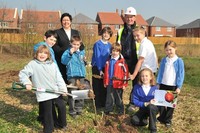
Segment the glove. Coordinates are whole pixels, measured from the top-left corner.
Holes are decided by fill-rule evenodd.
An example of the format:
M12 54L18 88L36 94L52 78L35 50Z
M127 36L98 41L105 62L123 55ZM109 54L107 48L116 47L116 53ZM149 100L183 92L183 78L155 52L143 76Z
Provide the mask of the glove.
M76 80L76 85L78 88L78 89L82 90L86 88L86 85L85 84L81 84L80 80Z
M93 90L90 89L88 92L88 97L92 99L96 97L95 96Z

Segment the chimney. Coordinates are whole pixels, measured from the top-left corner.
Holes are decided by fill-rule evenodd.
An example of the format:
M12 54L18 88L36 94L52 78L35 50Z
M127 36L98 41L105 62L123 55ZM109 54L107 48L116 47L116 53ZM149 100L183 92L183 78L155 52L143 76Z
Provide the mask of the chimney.
M122 8L121 12L121 16L124 17L124 10Z
M116 9L116 13L118 13L118 9Z

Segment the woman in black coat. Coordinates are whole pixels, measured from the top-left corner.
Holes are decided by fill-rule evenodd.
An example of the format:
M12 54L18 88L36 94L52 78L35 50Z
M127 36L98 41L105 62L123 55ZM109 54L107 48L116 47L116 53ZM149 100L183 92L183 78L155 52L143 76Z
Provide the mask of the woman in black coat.
M60 20L61 22L62 28L56 30L56 32L58 36L56 45L53 46L53 49L55 53L55 58L57 62L59 68L64 80L65 80L66 84L67 83L66 66L64 66L61 62L61 57L64 51L70 47L70 40L72 36L77 35L75 36L79 35L80 37L80 32L76 30L71 28L72 18L72 16L68 13L63 13ZM84 48L83 44L81 47L82 48Z

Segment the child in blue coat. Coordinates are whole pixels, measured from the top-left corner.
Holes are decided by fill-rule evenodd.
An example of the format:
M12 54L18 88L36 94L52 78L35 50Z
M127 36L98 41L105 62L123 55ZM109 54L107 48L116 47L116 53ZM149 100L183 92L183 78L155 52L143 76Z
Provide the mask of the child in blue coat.
M54 52L52 48L55 44L57 40L57 36L56 32L52 30L48 30L47 32L46 30L44 37L44 41L42 42L40 42L34 45L34 54L36 52L39 46L44 45L48 46L48 48L49 48L52 60L57 64L56 59L55 61L55 56Z
M69 84L76 85L78 80L81 84L84 84L84 80L86 75L85 60L85 50L80 50L80 47L82 43L80 36L72 36L72 38L70 41L70 43L71 47L66 50L63 54L61 58L61 63L65 65L66 65L67 75L67 79ZM84 102L85 101L81 99L79 100L75 100L71 97L68 97L69 109L69 113L72 117L76 117L76 116L81 114L82 113L82 109ZM68 88L68 89L71 94L71 90L72 91L77 89L72 88ZM82 89L84 89L83 87Z

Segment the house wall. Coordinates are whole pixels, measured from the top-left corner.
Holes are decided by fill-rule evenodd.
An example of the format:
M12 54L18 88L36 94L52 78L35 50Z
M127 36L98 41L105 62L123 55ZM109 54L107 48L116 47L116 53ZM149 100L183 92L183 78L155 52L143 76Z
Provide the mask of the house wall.
M18 13L16 9L11 11L9 9L9 11L5 9L6 10L2 12L5 12L7 15L5 19L3 18L1 21L1 23L5 22L9 25L6 27L2 27L2 25L0 25L0 32L7 33L18 33L19 31L19 17ZM15 14L16 12L15 16L16 15L14 19L14 12Z
M176 31L174 26L173 28L172 26L171 31L167 31L167 27L162 27L161 26L160 31L156 31L156 27L149 26L149 34L148 35L152 37L157 36L166 36L175 37L176 35Z
M86 34L89 35L94 36L98 35L98 24L72 24L72 28L75 29L79 30L80 31L82 36L85 34L86 36Z
M72 24L72 28L74 29L78 29L76 30L80 31L83 43L85 44L83 45L93 44L98 38L98 24Z
M196 28L194 29L177 29L176 32L176 36L179 37L200 37L200 28Z
M52 29L50 30L54 30L60 28L61 28L61 27L60 23L52 23L53 25L53 27L48 27L49 23L30 23L34 26L31 28L27 26L28 24L29 23L22 22L21 24L21 28L20 33L25 33L40 34L44 34L46 31Z
M118 30L123 26L121 25L119 25L119 28L114 27L117 25L106 24L102 24L104 25L99 24L99 35L101 31L104 27L109 26L113 32L113 37L116 37L117 35Z

